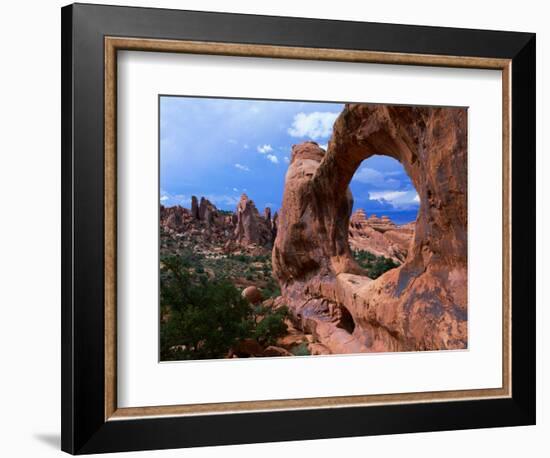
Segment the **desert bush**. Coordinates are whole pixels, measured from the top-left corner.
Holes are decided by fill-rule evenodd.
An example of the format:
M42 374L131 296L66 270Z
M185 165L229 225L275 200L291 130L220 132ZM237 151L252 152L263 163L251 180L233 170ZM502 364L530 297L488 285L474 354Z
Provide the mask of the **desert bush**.
M311 354L309 350L307 342L303 342L299 344L292 347L290 351L293 355L298 356L307 356Z
M270 275L266 285L264 288L261 288L262 297L266 298L265 299L277 297L281 295L281 291L279 285Z
M161 309L164 317L161 322L160 343L161 360L178 360L223 358L240 341L246 338L254 338L263 346L274 345L277 339L287 333L287 326L285 320L288 315L288 310L285 306L275 310L261 305L254 307L242 298L240 291L226 278L209 278L205 273L197 274L203 269L196 257L190 256L169 256L162 258L161 269ZM270 285L273 289L270 294L279 295L278 287L273 280Z
M383 257L378 257L369 271L369 277L373 279L377 278L386 272L398 266L392 259Z
M288 315L288 309L285 307L281 307L275 310L268 308L262 308L259 312L264 316L256 325L253 334L254 338L262 345L274 345L279 337L284 336L287 332L288 328L285 322L285 320Z
M241 340L251 335L253 326L251 306L241 297L240 292L226 279L209 281L204 275L194 279L187 269L185 260L178 257L163 258L163 277L161 281L161 305L163 309L169 308L171 312L167 321L161 324L161 360L200 359L218 358L225 356L231 347Z
M377 256L367 251L361 250L353 251L353 255L358 264L367 271L367 276L372 279L376 279L384 273L396 267L399 265L390 258L387 258L383 256Z

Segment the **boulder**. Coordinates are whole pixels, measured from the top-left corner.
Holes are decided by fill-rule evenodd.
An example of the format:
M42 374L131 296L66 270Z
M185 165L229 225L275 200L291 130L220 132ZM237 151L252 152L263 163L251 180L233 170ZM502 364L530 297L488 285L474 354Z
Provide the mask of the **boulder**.
M263 298L261 293L259 289L255 286L249 286L242 291L242 297L246 299L249 303L254 304L254 305L259 303L262 302Z

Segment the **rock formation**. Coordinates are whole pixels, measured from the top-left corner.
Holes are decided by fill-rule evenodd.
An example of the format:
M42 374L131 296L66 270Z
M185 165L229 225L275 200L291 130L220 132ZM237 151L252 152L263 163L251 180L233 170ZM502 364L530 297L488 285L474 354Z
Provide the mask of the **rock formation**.
M293 147L273 251L273 270L280 283L283 296L297 322L312 333L317 341L334 353L460 349L467 347L467 112L461 108L410 107L363 104L348 104L335 122L333 134L326 153L315 143L307 142ZM374 280L367 278L352 257L348 241L349 223L353 200L348 185L361 162L375 154L387 155L401 161L420 197L420 206L413 241L403 264ZM387 226L384 235L392 230Z
M272 243L276 238L277 226L276 227L278 215L276 211L273 216L272 218L272 216L270 207L266 207L264 210L264 219L271 233L271 239Z
M271 245L272 240L271 220L267 221L265 218L261 217L254 203L246 194L242 194L236 210L237 220L236 227L234 233L237 244L245 247L253 245L262 246Z
M244 193L234 213L221 211L205 197L201 197L200 203L196 196L192 196L190 210L180 206L166 207L160 206L160 225L166 236L176 237L196 250L205 254L215 252L224 253L245 251L254 255L270 253L276 233L276 214L272 221L271 216L271 210L266 208L262 217L253 202Z
M390 258L399 263L404 262L411 244L414 232L414 222L412 225L398 226L386 216L378 219L374 214L368 219L363 209L359 209L351 215L349 226L349 244L352 250L361 250L368 251L377 256L382 256Z
M194 219L198 220L199 218L199 210L197 198L196 196L192 196L191 203L191 213Z
M278 213L276 211L273 216L272 223L271 222L272 230L272 237L273 241L275 240L277 232Z
M160 211L161 226L162 226L167 230L175 231L179 231L183 229L185 225L184 221L190 217L189 210L186 209L180 206L167 207L161 206Z
M218 222L218 218L219 216L217 208L207 199L205 197L201 197L201 198L198 210L199 219L209 225L213 224Z
M266 207L264 210L264 217L265 221L269 223L269 226L271 226L271 220L272 222L271 213L271 209L270 207Z

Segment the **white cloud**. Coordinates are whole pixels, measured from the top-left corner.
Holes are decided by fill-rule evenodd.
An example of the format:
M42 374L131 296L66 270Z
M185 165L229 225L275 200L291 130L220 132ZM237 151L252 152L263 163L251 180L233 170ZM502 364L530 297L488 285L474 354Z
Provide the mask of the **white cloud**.
M392 176L396 174L394 172L384 173L372 168L366 167L362 167L355 173L352 179L353 181L383 189L398 189L401 185L401 181L397 179L393 178L388 178L388 176Z
M324 143L326 144L319 144L319 147L325 150L325 152L328 148L328 143Z
M377 170L370 168L366 167L362 167L353 175L353 180L361 183L375 185L384 183L385 179L384 174L383 174Z
M395 208L401 209L413 206L419 203L419 196L415 190L401 191L388 190L384 191L369 192L369 200L376 200L382 203L389 203Z
M234 165L237 169L248 172L251 170L246 166L238 163L235 163Z
M386 177L387 176L399 176L404 174L405 173L402 169L402 171L396 170L397 171L385 172Z
M264 154L272 152L273 150L272 146L269 144L263 144L265 145L260 145L257 147L257 151L262 154Z
M212 202L215 205L219 207L220 205L235 206L237 205L240 199L240 197L236 197L231 195L225 195L221 194L223 195L206 195L205 198Z
M312 139L327 138L332 134L333 124L339 114L338 112L314 112L307 114L302 112L295 115L291 128L288 129L288 133L293 137L308 137Z
M191 201L191 197L183 194L177 194L173 196L173 199L180 203L188 203Z
M267 157L267 159L271 161L272 163L277 164L278 164L279 161L277 156L270 154L268 154Z
M160 194L160 202L165 204L169 206L174 205L184 205L190 200L190 196L182 194L172 194L161 189Z
M221 194L204 194L199 191L194 194L199 198L204 197L217 206L233 206L238 204L240 198L233 195ZM166 202L169 206L174 205L181 205L187 208L190 208L191 202L191 196L182 194L177 194L173 195L165 192L163 192L160 197L161 202Z
M249 149L249 145L248 144L244 144L243 147L245 149Z
M238 188L234 188L236 187L232 188L234 192L239 192Z
M290 161L289 157L285 156L284 158L284 162L288 164Z

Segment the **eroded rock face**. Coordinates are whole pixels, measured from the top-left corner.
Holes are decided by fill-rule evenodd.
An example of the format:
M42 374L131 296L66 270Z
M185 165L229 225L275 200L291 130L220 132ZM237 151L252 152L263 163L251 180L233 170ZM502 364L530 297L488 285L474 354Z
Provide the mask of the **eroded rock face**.
M368 218L363 210L359 209L351 215L349 227L349 244L352 250L361 250L368 251L377 256L383 256L391 259L401 264L406 259L414 233L414 223L402 226L398 226L386 216L386 217L379 218L374 215Z
M250 254L261 255L269 253L272 247L276 232L277 213L272 220L269 207L264 212L264 216L260 216L252 200L243 195L234 213L220 210L205 197L201 197L200 203L196 196L192 196L190 209L185 208L178 205L170 207L160 206L160 228L167 237L171 237L194 249L207 255L214 254L246 252Z
M196 196L192 196L191 203L191 213L194 219L199 219L199 210L198 201Z
M270 227L271 225L272 220L271 215L271 209L270 207L266 207L264 210L264 218L268 223Z
M190 215L188 210L180 206L167 207L161 206L160 209L160 213L161 225L165 227L165 229L174 231L178 231L182 230L185 225L185 221L189 219Z
M308 142L293 147L278 224L278 230L273 253L273 270L281 285L282 293L296 320L332 352L437 350L467 348L467 118L465 109L348 104L336 121L326 154L316 143ZM413 240L404 263L375 280L368 279L352 258L348 241L349 222L353 201L348 186L360 163L374 154L392 156L403 164L420 197L420 207ZM387 226L384 234L399 239Z
M205 200L207 204L203 204L205 221L198 219L198 213L199 207L194 205L197 201L196 198L192 198L191 209L184 208L178 205L170 207L160 206L161 245L164 237L164 243L169 239L181 242L185 245L194 247L198 252L199 248L204 254L217 252L221 255L223 246L232 235L234 227L231 223L231 217L220 214L214 205Z
M206 222L207 225L215 224L219 223L219 214L217 209L209 200L202 196L198 209L199 220Z
M271 220L261 217L253 201L245 194L243 194L237 206L236 213L237 219L235 231L235 239L238 244L242 246L246 246L255 245L260 246L271 245L273 238L272 233Z
M276 237L277 231L278 218L278 214L276 211L273 216L271 224L272 230L272 240L274 241Z

